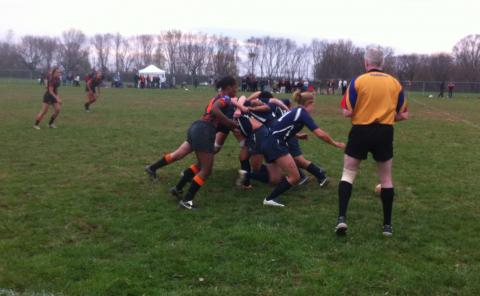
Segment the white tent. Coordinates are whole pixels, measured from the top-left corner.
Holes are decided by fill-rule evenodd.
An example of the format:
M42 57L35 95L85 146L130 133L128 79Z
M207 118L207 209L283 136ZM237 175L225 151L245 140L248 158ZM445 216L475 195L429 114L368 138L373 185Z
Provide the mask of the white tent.
M162 83L166 81L165 73L167 73L165 71L160 69L154 65L150 65L145 68L138 71L139 76L140 75L147 76L147 75L160 78L160 82Z

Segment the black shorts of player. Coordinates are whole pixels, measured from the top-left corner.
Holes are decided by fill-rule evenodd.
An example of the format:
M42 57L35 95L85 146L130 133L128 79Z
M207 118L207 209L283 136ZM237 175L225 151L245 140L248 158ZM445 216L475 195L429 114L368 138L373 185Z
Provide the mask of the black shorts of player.
M300 144L297 138L293 137L287 141L287 144L289 149L289 153L290 153L292 157L297 157L302 155L304 153L301 151Z
M187 135L187 141L192 147L193 151L202 152L214 153L214 147L216 131L215 127L211 123L202 120L198 120L193 123L188 130Z
M58 102L57 101L49 92L46 92L43 97L43 102L48 104L52 105Z
M231 130L227 126L220 124L219 124L216 130L216 132L220 132L227 135L229 134Z
M261 126L261 127L255 130L250 137L246 139L246 146L247 144L249 154L252 155L262 154L262 144L264 143L268 136L269 132L267 127L265 126Z
M393 158L393 146L394 130L392 125L376 124L371 124L369 125L354 125L351 129L345 151L346 154L356 159L365 160L369 152L371 152L375 161L382 162L389 160Z
M264 156L267 163L271 163L275 161L277 159L285 155L289 155L289 149L287 144L285 141L278 138L270 134L264 141L262 144L262 152Z

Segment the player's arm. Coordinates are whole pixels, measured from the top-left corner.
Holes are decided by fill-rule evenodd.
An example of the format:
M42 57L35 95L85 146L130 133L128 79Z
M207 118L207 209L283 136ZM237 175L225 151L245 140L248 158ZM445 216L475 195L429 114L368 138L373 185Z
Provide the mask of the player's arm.
M213 104L211 111L210 111L212 115L219 119L219 120L221 124L226 126L231 129L235 128L238 124L234 121L225 116L223 112L222 113L221 108L225 106L226 102L222 101L218 101Z
M91 86L92 80L91 79L87 80L87 81L86 85L89 93L92 93L93 91Z
M342 149L346 148L344 143L335 141L329 134L325 132L317 126L313 119L307 112L302 110L302 115L301 113L300 117L303 122L317 137L325 142L334 146L338 148Z
M54 87L53 85L49 85L48 87L48 91L50 94L50 95L54 97L57 102L61 104L61 100L59 96L57 94L56 95L54 91Z
M253 93L247 98L248 101L259 98L259 97L261 93L261 91L257 91Z
M280 100L276 98L271 98L268 102L278 106L282 109L285 110L289 110L289 108Z
M403 91L400 91L396 108L395 121L400 121L407 120L409 117L408 107L407 104L407 100L404 96L404 95Z
M245 113L249 112L249 109L246 107L244 105L246 101L247 100L245 96L241 96L240 98L231 98L231 101L233 105L237 108L234 114L239 115L239 112L243 112Z

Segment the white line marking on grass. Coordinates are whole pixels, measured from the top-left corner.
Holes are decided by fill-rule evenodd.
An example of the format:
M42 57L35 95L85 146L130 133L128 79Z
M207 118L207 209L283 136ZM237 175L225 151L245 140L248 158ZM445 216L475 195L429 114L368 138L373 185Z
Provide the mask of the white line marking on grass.
M428 105L415 99L411 98L411 100L425 107L426 108L437 112L437 113L445 115L455 119L468 125L475 128L480 129L480 125L478 125L472 122L457 116L450 113L442 110L438 108L431 106Z

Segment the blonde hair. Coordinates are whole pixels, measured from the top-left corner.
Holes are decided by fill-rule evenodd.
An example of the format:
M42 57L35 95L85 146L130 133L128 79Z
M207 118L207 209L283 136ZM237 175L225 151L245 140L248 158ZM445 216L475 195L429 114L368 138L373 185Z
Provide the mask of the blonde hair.
M376 67L383 67L384 61L384 54L383 50L380 46L370 45L371 46L367 46L364 56L365 61L367 61L368 65Z
M310 92L301 92L300 90L296 90L292 95L292 98L298 105L305 106L308 104L313 102L314 98L313 94Z

